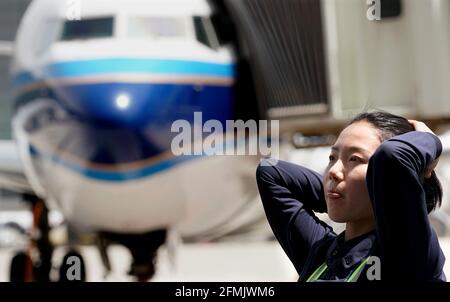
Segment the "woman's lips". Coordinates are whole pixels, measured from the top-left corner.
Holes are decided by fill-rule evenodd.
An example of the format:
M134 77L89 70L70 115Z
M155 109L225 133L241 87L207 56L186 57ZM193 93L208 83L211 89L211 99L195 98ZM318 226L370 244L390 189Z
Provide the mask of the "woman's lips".
M339 199L343 197L343 195L341 193L332 191L327 191L327 193L326 194L329 199Z

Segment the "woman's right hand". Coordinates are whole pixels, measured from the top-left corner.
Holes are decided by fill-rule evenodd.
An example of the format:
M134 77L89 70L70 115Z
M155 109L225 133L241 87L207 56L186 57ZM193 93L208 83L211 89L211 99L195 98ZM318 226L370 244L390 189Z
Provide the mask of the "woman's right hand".
M424 123L420 121L414 120L408 120L409 123L414 127L415 131L427 132L432 134L435 135L435 133ZM432 162L427 168L424 175L425 178L430 178L434 169L435 169L439 161L439 157L432 161Z
M415 120L408 120L409 123L414 127L415 131L428 132L434 134L434 132L423 122Z

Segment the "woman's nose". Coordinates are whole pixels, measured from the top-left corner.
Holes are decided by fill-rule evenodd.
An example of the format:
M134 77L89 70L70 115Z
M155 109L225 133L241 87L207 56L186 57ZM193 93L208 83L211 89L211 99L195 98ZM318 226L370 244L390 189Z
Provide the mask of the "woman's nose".
M338 168L338 164L335 164L329 171L329 176L330 180L339 181L340 181L343 179L343 175L344 175L342 170L339 166Z

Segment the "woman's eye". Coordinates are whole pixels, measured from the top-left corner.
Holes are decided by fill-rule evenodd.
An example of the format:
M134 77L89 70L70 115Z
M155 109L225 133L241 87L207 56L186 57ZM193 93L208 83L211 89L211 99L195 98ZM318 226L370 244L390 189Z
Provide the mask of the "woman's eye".
M334 161L335 157L332 155L329 156L329 161Z
M350 161L359 161L357 162L361 161L360 158L356 157L357 156L352 156L351 158L350 156Z

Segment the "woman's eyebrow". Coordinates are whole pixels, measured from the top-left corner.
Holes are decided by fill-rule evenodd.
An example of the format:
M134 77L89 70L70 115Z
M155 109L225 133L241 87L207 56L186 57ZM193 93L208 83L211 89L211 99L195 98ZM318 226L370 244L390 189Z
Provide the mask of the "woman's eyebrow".
M369 151L365 149L360 147L354 146L350 146L352 147L344 147L344 149L346 149L350 152L361 152L366 153ZM332 146L331 149L333 151L338 151L341 149L337 146Z

